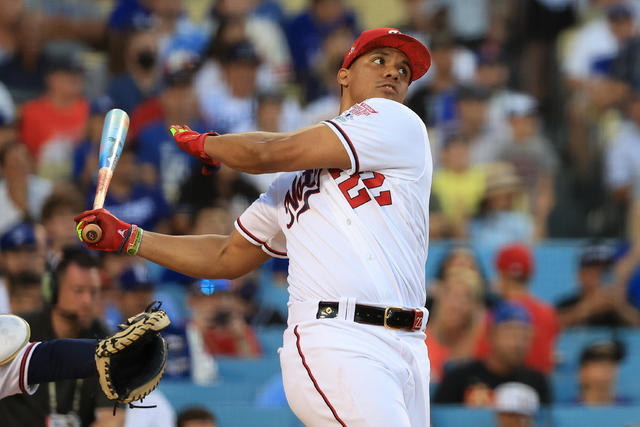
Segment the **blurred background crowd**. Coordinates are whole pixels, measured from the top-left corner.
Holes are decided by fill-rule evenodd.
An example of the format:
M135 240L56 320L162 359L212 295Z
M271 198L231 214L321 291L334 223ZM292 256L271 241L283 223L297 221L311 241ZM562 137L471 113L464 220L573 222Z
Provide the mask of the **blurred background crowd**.
M564 425L607 420L598 426L640 421L640 393L630 380L640 374L640 124L640 0L3 0L0 10L0 312L28 313L34 339L101 336L158 298L172 317L169 360L164 382L148 399L155 409L123 410L110 420L114 426L297 425L284 399L276 350L286 323L286 261L272 260L257 271L234 281L192 279L131 257L108 253L91 256L79 248L73 217L92 205L101 130L107 110L120 107L131 116L131 127L104 206L117 216L146 229L175 234L230 233L233 221L270 183L275 176L242 174L223 167L214 175L201 175L199 163L176 147L167 127L184 123L199 132L288 131L337 116L340 92L335 75L350 44L363 29L390 25L425 42L433 57L429 72L410 86L406 102L427 124L434 162L430 218L431 249L427 266L428 346L431 360L433 425L522 425L516 422ZM0 418L9 425L40 425L46 414L78 414L81 425L92 425L97 409L111 408L90 385L71 381L40 388L35 398L15 397L0 401Z

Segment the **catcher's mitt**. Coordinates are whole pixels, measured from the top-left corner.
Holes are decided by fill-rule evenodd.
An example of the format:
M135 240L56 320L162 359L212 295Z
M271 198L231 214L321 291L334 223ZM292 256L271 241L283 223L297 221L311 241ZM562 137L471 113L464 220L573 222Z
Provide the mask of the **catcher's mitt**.
M141 400L156 388L164 372L167 358L167 341L158 333L171 323L165 311L158 309L162 303L155 301L145 311L133 317L128 319L126 323L119 325L120 331L111 336L99 341L95 353L95 359L101 387L107 397L117 403L130 403L134 401Z

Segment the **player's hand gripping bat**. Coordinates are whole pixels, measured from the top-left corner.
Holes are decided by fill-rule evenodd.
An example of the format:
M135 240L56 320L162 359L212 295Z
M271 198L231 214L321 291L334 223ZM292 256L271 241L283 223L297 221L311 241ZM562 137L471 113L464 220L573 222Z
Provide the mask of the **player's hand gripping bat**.
M106 115L102 133L99 151L99 167L96 191L93 205L93 209L99 209L103 207L106 195L114 170L119 159L123 148L129 126L129 117L125 111L118 109L112 109ZM102 236L102 229L96 224L88 224L82 231L82 239L87 242L93 244L99 242Z

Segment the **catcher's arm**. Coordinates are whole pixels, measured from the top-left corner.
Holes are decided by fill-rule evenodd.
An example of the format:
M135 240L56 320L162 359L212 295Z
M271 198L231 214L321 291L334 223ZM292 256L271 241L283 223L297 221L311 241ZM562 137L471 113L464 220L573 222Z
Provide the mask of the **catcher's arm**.
M145 231L137 255L173 270L189 276L209 279L222 278L234 279L250 272L270 258L259 246L254 245L235 230L228 236L215 235L173 236Z

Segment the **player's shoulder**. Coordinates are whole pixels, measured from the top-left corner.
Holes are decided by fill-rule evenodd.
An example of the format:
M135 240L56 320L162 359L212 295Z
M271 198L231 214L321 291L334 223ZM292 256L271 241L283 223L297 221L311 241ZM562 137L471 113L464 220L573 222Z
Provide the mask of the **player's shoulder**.
M386 120L392 121L396 126L400 124L403 126L410 126L426 132L426 128L423 121L421 119L415 112L405 105L399 102L385 98L370 98L355 106L361 106L360 109L369 109L378 114Z

